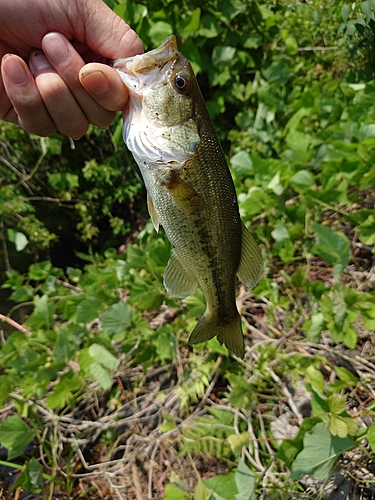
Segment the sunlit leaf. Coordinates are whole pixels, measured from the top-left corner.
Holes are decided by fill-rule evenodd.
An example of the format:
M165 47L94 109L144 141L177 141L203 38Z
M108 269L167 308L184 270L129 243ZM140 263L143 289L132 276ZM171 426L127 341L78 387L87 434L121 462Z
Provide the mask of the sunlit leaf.
M350 437L342 438L332 435L324 422L317 424L311 432L306 433L303 443L303 450L297 456L292 465L291 472L291 477L296 480L301 479L304 475L309 474L321 479L326 479L330 477L332 469L337 460L343 452L353 447L354 443L354 439Z
M0 442L4 448L7 448L8 452L8 461L20 455L34 438L35 433L18 415L14 415L7 418L0 426Z
M131 322L132 311L129 305L125 303L119 303L108 307L104 312L99 315L99 318L103 329L109 334L114 334L119 333L125 330L130 326Z

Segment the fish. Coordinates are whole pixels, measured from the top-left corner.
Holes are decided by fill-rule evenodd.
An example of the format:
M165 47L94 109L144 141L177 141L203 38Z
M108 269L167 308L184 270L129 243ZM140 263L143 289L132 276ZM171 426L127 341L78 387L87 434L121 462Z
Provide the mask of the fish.
M113 61L112 66L117 70L129 92L129 99L123 114L123 139L139 167L147 190L147 203L150 216L155 229L163 228L172 246L172 252L164 273L164 286L171 297L185 298L193 294L199 283L206 300L206 310L187 340L189 344L202 343L216 336L220 344L224 344L236 356L243 358L245 350L241 318L236 306L236 275L246 288L251 289L258 283L263 269L261 252L257 243L240 218L235 188L227 162L194 73L190 63L178 49L176 37L172 35L157 48L143 54Z

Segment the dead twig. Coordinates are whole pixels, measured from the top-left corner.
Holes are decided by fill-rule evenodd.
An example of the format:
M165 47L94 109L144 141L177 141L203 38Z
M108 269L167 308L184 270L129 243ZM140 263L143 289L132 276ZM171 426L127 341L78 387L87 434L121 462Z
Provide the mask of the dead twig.
M0 321L2 321L12 326L23 333L28 336L31 336L32 334L31 332L21 325L9 317L2 314L0 314Z

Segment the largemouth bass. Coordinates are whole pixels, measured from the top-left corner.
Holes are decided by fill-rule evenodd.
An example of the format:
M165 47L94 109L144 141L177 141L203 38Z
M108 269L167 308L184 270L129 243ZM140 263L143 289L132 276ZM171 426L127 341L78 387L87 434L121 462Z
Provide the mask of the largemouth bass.
M144 54L114 61L113 67L117 70L129 91L130 97L124 115L123 138L140 168L148 193L148 209L156 231L162 226L173 248L172 253L164 274L164 285L171 296L183 298L193 294L199 282L206 299L206 311L189 337L189 344L201 343L216 336L230 351L240 357L244 356L244 343L240 316L236 307L236 274L245 286L250 289L256 285L262 272L262 258L257 244L240 219L235 189L226 160L190 63L178 50L175 36L171 36L159 47Z

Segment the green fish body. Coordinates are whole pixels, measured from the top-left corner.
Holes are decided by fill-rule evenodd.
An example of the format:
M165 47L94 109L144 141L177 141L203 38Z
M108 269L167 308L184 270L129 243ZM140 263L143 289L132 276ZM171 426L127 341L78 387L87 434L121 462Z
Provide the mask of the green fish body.
M226 160L190 64L178 50L175 37L171 36L158 48L142 55L115 61L114 65L129 90L130 96L124 115L124 140L134 157L141 171L148 193L148 208L156 231L161 224L174 249L164 274L164 283L169 295L182 298L193 294L199 282L206 299L206 311L189 337L189 344L199 343L210 339L217 335L218 340L239 357L244 356L244 343L240 316L236 307L236 274L245 286L250 289L256 285L262 272L262 258L257 244L240 219L235 189Z

